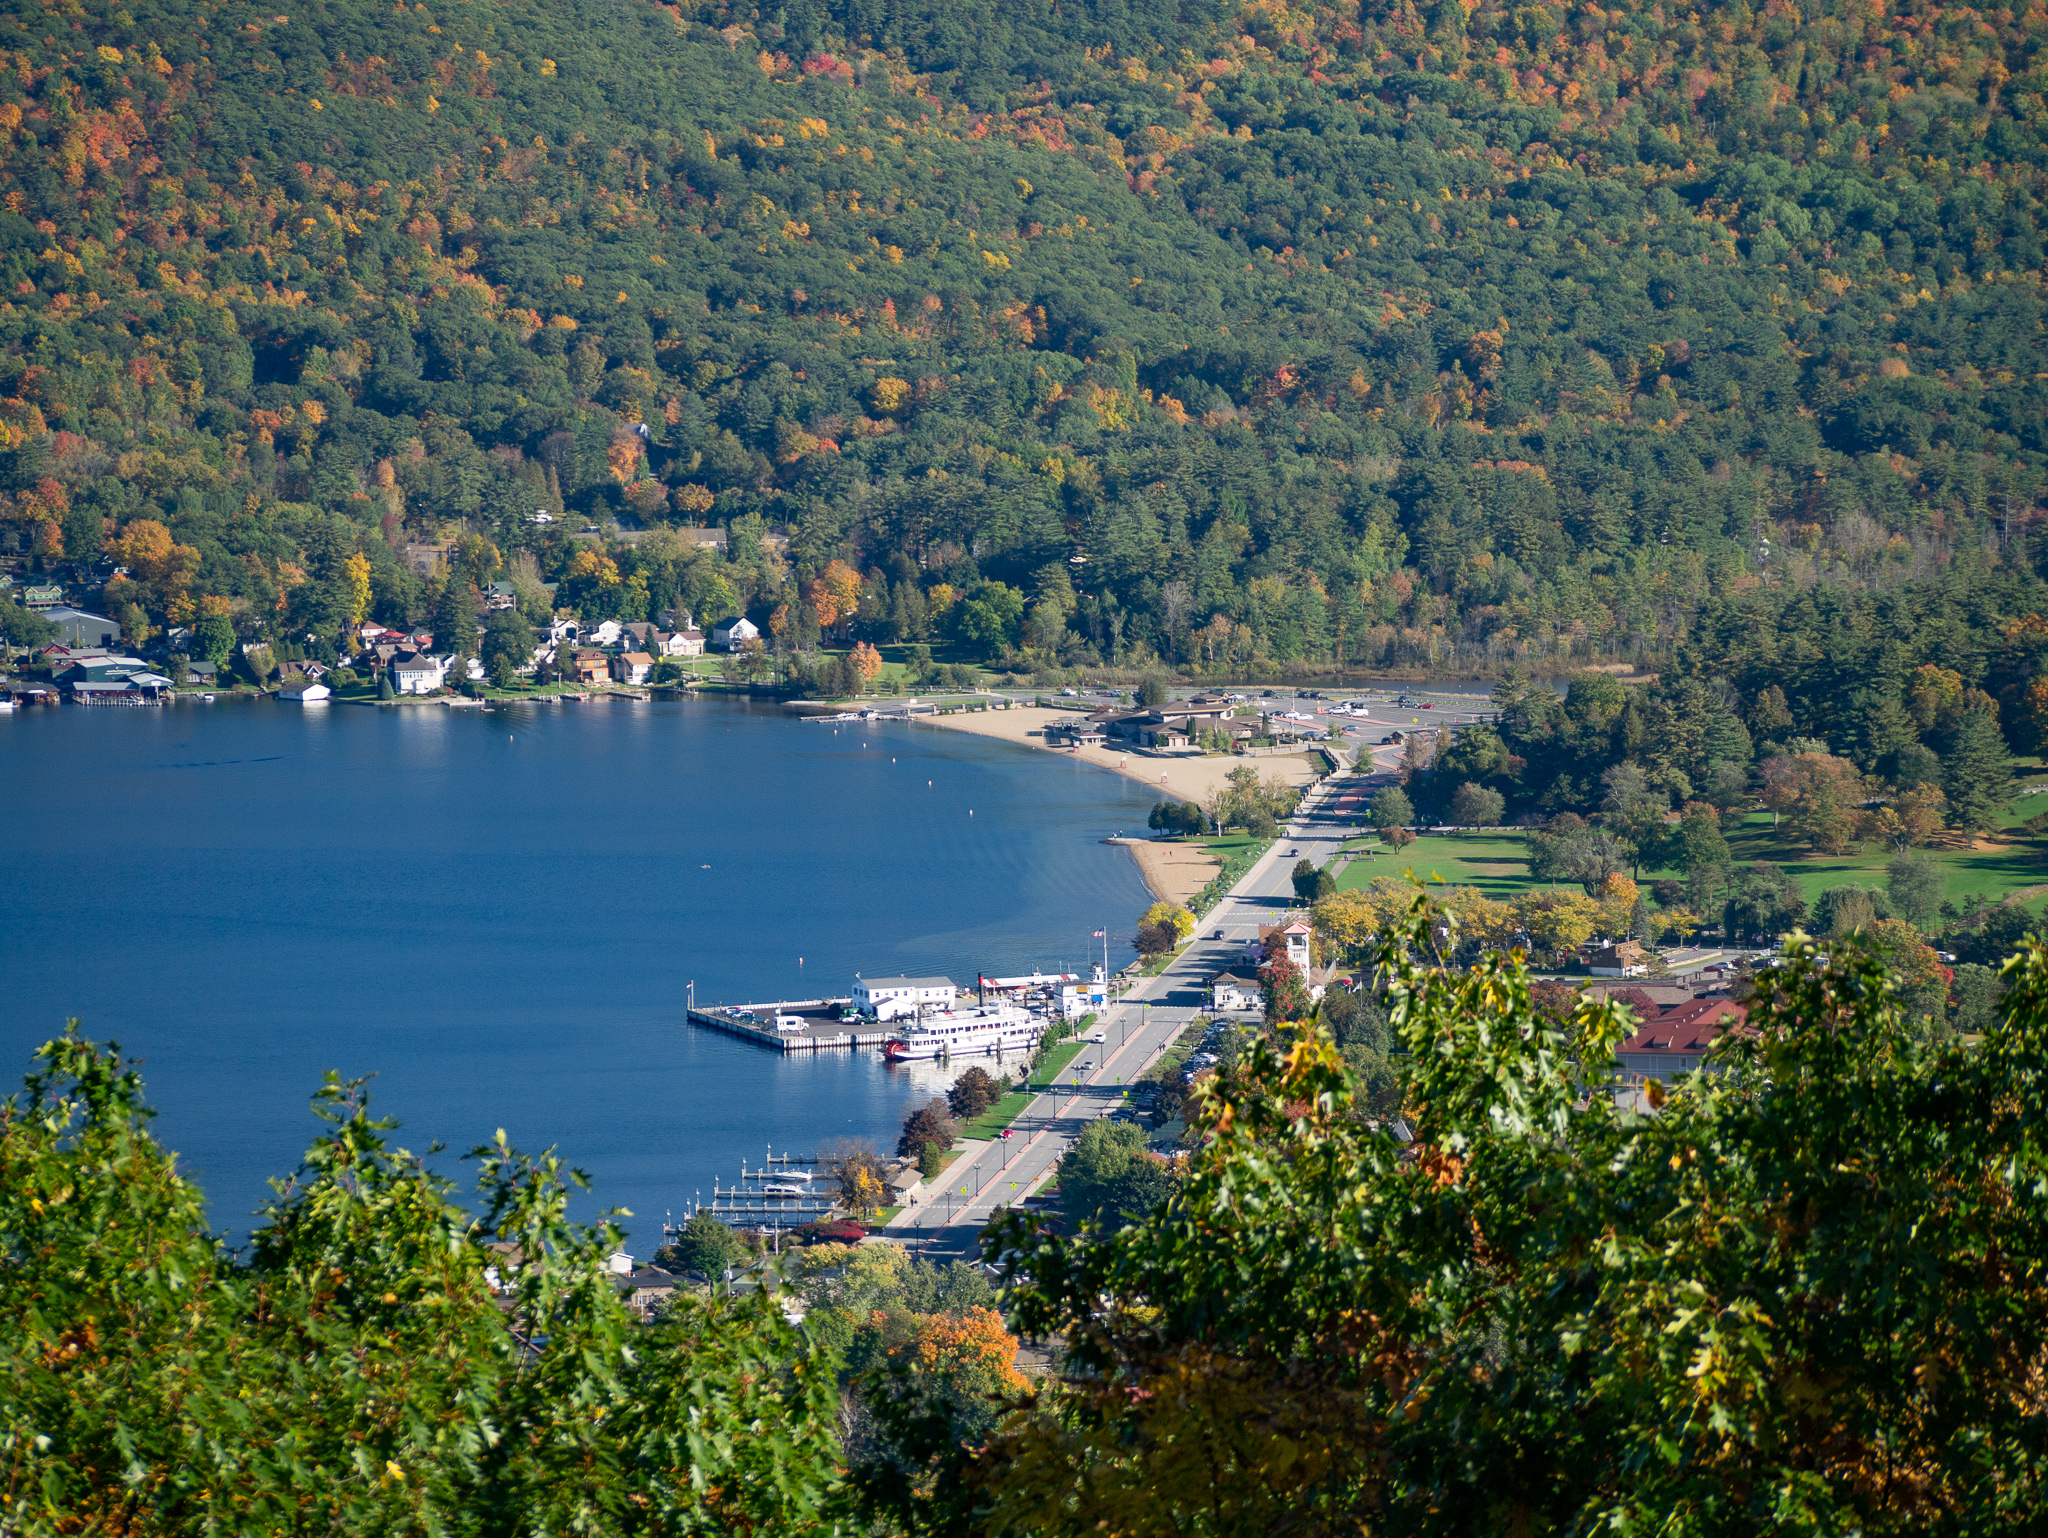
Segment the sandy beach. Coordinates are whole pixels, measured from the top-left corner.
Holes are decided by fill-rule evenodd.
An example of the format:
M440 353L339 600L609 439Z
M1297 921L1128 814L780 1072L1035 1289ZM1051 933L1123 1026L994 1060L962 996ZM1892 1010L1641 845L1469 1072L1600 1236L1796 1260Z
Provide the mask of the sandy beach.
M1220 863L1201 843L1124 838L1115 841L1130 850L1138 865L1142 878L1155 898L1184 906L1205 887L1220 868Z
M1262 781L1275 777L1290 785L1303 785L1318 777L1321 765L1304 754L1278 754L1262 757L1153 755L1119 748L1048 748L1044 737L1048 723L1073 719L1075 712L1020 705L1007 710L918 717L917 722L996 738L1111 770L1155 789L1162 797L1206 803L1225 786L1231 770L1248 764L1256 769ZM1203 888L1220 867L1201 845L1153 841L1140 837L1117 840L1131 851L1146 885L1156 898L1183 904Z
M1262 781L1276 777L1291 785L1303 785L1318 777L1319 767L1312 767L1306 754L1280 754L1250 758L1227 756L1156 756L1123 748L1048 748L1044 739L1047 723L1075 719L1075 712L1019 705L1006 711L958 712L947 716L916 716L918 724L965 731L1055 753L1062 757L1108 769L1157 789L1161 796L1204 803L1226 785L1231 770L1248 764L1256 769Z

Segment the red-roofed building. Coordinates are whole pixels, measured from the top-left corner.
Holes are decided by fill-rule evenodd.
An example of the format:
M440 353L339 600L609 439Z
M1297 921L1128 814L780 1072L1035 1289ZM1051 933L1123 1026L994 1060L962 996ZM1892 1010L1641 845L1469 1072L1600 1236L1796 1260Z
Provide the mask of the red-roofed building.
M1698 999L1663 1011L1619 1044L1616 1053L1623 1072L1670 1083L1677 1074L1700 1069L1713 1042L1723 1033L1742 1026L1746 1018L1746 1006L1728 997Z

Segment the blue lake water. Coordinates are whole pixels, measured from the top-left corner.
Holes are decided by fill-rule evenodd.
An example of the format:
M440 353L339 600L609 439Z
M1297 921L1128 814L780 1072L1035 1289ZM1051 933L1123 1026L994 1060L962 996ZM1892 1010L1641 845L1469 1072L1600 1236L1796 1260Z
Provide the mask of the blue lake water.
M1109 927L1113 962L1148 897L1128 854L1099 840L1141 826L1154 797L1136 783L1034 751L927 726L807 724L768 709L713 702L528 706L483 710L222 703L157 710L37 710L0 718L0 938L0 1089L15 1082L69 1015L140 1059L161 1137L209 1192L214 1226L237 1232L316 1130L306 1105L323 1069L374 1075L374 1106L402 1118L401 1144L466 1150L502 1127L521 1148L556 1147L595 1180L579 1216L624 1205L645 1254L663 1215L768 1151L807 1153L825 1138L857 1134L890 1145L909 1105L934 1089L933 1069L890 1068L871 1053L773 1053L683 1024L687 985L700 1003L846 994L855 974L1084 969L1094 928Z

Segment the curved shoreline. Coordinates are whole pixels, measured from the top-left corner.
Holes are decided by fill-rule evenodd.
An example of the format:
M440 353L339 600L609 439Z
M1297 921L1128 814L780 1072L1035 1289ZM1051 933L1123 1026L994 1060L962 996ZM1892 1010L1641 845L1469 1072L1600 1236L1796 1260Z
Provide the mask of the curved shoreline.
M1112 772L1150 786L1166 797L1205 804L1226 785L1230 771L1248 764L1258 769L1261 780L1274 776L1291 785L1304 785L1320 777L1305 753L1252 758L1216 755L1155 755L1125 748L1051 748L1043 736L1048 723L1073 719L1075 712L1035 706L1014 706L1007 710L914 717L916 722L992 738ZM1183 904L1204 887L1220 865L1199 846L1118 836L1108 841L1128 848L1147 887L1156 899Z

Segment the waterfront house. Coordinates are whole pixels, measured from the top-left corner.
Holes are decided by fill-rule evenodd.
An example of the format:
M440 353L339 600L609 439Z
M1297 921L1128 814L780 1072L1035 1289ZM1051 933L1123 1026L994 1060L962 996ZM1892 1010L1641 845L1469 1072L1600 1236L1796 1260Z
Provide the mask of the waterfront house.
M654 655L661 657L692 657L702 655L705 650L703 632L693 629L668 632L655 632Z
M916 1014L919 1009L947 1010L952 1008L959 991L950 978L896 975L869 980L857 978L852 991L852 1002L857 1011L872 1014L881 1021Z
M1728 997L1700 998L1660 1012L1655 1019L1643 1025L1617 1046L1617 1063L1624 1073L1669 1084L1680 1073L1697 1070L1706 1065L1707 1055L1717 1038L1730 1031L1745 1027L1746 1006Z
M42 617L56 626L59 639L69 646L105 647L117 644L121 637L120 625L117 621L84 610L56 604L43 611Z
M622 628L621 644L638 651L652 652L655 626L643 621L626 623Z
M592 650L578 650L572 656L572 668L575 681L584 684L604 683L609 676L608 659L603 652Z
M445 678L445 664L426 654L416 654L391 664L391 676L394 689L400 695L426 695L441 687Z
M1257 979L1232 972L1223 972L1210 980L1211 1008L1221 1011L1241 1011L1263 1008L1263 990Z
M741 650L749 641L757 640L760 634L759 629L742 615L719 622L711 631L711 641L713 646L729 652Z
M619 621L609 619L599 622L596 626L585 629L583 641L603 647L618 645L624 630Z
M646 683L654 665L654 658L643 652L629 652L613 658L613 675L619 682L630 685L641 685Z
M550 624L550 639L558 643L565 641L574 643L580 641L582 632L578 621L572 618L556 617Z

